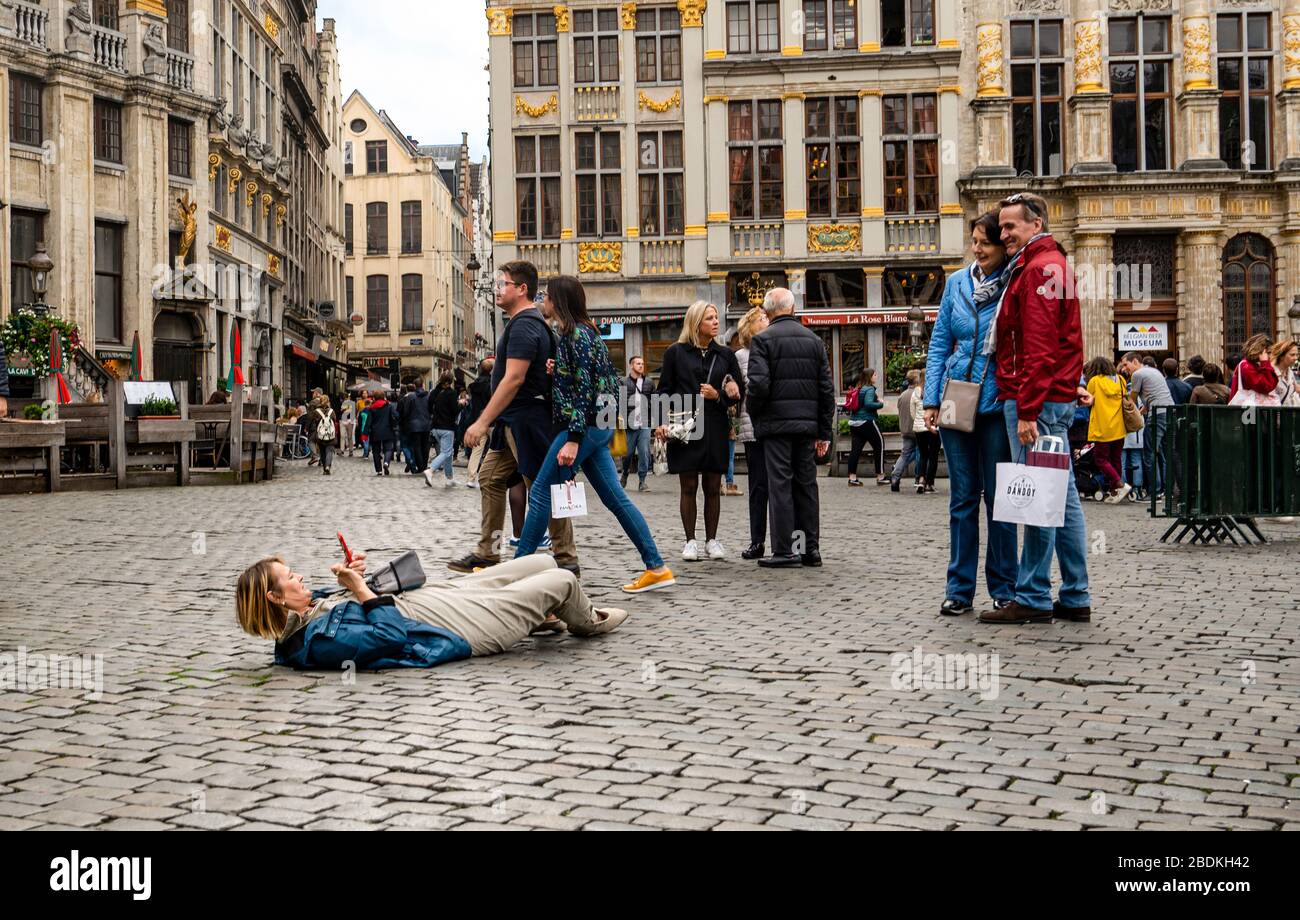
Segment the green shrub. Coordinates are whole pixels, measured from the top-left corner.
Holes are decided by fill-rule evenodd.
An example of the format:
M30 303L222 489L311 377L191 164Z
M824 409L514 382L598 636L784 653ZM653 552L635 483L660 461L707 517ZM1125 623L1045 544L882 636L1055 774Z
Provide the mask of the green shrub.
M36 421L42 420L44 415L44 410L41 404L34 403L26 406L23 410L23 418L27 420Z
M907 387L906 377L907 372L913 369L923 369L925 365L926 355L920 352L915 352L905 349L901 349L888 356L886 363L886 390L891 393L900 392Z
M890 415L882 414L878 416L880 430L884 433L896 433L900 431L899 422L899 415Z
M142 404L141 415L146 416L171 416L177 414L177 405L174 401L150 395Z

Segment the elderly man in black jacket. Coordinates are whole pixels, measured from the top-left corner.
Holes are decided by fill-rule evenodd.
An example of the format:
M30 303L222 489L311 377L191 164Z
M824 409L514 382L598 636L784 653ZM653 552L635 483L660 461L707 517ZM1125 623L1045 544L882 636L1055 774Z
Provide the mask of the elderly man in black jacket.
M789 290L778 288L769 292L763 306L772 324L753 339L750 347L747 406L758 439L762 441L769 482L769 504L773 557L758 560L760 566L774 568L822 565L819 549L819 505L816 460L829 451L836 398L825 347L820 337L803 326L795 315L795 299Z

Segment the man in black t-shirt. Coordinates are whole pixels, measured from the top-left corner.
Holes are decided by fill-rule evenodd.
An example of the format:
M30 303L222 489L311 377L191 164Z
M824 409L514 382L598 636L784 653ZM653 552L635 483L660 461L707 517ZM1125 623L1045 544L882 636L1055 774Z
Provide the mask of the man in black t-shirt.
M507 324L497 345L496 362L492 372L492 396L482 413L465 434L465 444L471 448L488 438L488 447L479 474L482 513L480 541L474 552L448 563L452 571L469 572L499 563L503 549L507 483L518 472L529 486L541 467L552 438L550 380L546 366L554 351L549 327L534 303L539 278L534 264L518 260L502 266L496 284L496 303L507 315ZM548 523L554 556L558 565L577 574L579 567L570 519L553 519Z

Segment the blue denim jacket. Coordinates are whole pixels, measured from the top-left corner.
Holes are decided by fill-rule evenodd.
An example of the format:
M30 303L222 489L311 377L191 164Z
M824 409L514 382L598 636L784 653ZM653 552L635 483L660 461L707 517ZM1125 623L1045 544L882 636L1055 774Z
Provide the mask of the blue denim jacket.
M376 670L399 667L426 668L472 656L466 640L452 632L401 616L391 596L382 596L363 603L352 600L344 602L277 642L275 649L275 663L301 670L339 670L351 661L358 670ZM323 598L327 592L315 592L313 600Z
M932 332L927 361L924 406L939 408L948 378L966 380L972 365L972 350L975 356L971 381L982 384L978 413L985 414L998 411L994 356L982 354L984 341L1000 303L996 300L987 304L976 314L972 273L973 265L968 265L950 276L945 286L937 320Z

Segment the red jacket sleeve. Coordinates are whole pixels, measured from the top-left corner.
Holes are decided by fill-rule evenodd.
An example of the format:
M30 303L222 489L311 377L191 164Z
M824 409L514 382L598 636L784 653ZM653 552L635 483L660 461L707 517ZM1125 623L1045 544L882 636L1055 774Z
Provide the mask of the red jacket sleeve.
M1265 395L1269 395L1278 387L1278 376L1275 369L1262 361L1258 364L1243 360L1241 367L1241 380L1243 388Z
M1060 343L1060 315L1062 303L1060 296L1052 293L1055 287L1040 265L1032 265L1027 268L1023 284L1026 296L1020 312L1022 342L1020 347L1021 367L1019 392L1016 400L1017 416L1021 421L1035 421L1052 388L1054 380L1056 354Z

